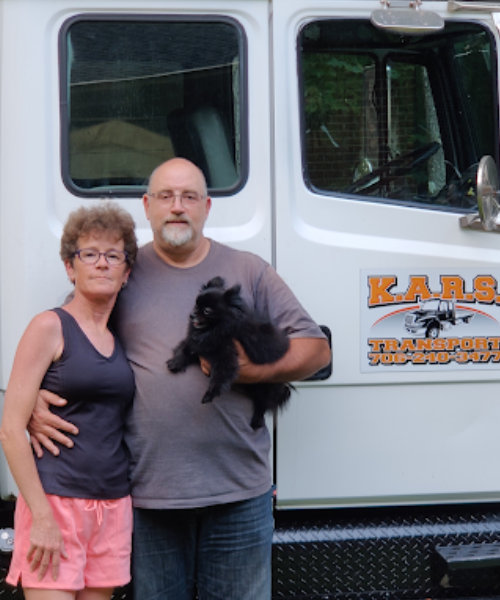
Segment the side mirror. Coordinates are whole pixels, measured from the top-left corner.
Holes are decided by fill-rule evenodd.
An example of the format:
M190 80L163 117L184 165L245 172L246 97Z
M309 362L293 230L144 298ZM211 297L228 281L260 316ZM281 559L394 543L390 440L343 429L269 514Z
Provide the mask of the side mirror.
M500 225L498 218L500 211L499 197L500 193L499 188L499 174L498 169L494 160L491 156L484 156L480 161L477 173L477 197L478 213L467 215L460 218L460 227L467 228L482 229L486 231L500 231L497 227Z
M478 209L481 221L485 230L492 231L496 228L497 222L497 217L500 211L500 207L498 203L499 177L497 166L491 156L486 156L481 159L478 169L477 178L477 195Z

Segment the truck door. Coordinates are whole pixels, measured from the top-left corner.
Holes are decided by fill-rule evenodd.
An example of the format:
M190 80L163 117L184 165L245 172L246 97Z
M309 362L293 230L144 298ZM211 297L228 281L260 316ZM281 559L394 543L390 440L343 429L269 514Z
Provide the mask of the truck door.
M1 285L1 389L5 389L16 346L31 317L62 302L70 290L58 252L62 227L70 211L111 197L133 215L141 244L153 237L140 200L150 173L161 162L178 155L194 160L205 170L213 203L206 235L272 259L270 191L271 180L268 33L268 1L242 0L229 6L225 0L205 0L181 3L171 0L118 3L114 0L95 2L36 0L0 1L1 40L10 51L2 56L1 148ZM4 461L0 461L0 486L3 497L17 493Z
M431 4L444 21L443 29L417 36L376 28L369 18L380 2L361 2L276 0L273 16L275 115L276 212L276 266L318 323L329 326L333 340L333 374L327 381L300 384L291 408L279 418L277 433L277 479L278 507L372 505L500 499L500 473L496 465L500 447L496 426L500 417L498 373L499 350L498 297L500 236L460 226L459 217L476 212L475 172L482 156L489 153L498 164L498 34L491 13L447 13L445 1ZM449 300L475 317L436 334L436 340L405 331L404 314L430 298Z

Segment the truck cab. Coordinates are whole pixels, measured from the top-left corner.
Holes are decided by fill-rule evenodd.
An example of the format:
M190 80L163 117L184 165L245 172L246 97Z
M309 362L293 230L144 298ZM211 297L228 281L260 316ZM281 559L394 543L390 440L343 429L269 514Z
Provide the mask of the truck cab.
M408 332L415 335L423 334L429 338L437 338L441 330L445 330L460 323L469 323L474 315L473 313L467 314L468 311L456 311L454 302L449 300L430 299L423 302L419 305L418 309L407 312L405 318L405 327Z
M483 164L499 166L499 92L500 4L493 2L426 0L183 0L0 0L0 387L5 390L18 339L34 314L61 303L70 289L57 253L63 223L74 208L112 198L134 215L141 244L152 239L141 201L148 175L157 164L176 155L191 159L205 171L213 204L206 232L212 239L258 254L273 265L315 320L331 333L332 369L309 381L298 382L290 407L272 421L276 527L273 556L273 598L362 598L491 597L500 592L494 565L500 564L500 472L499 468L500 247L496 177ZM438 304L440 330L407 330L407 317L429 303ZM0 493L5 500L18 493L3 459L0 463ZM457 547L466 547L470 558L463 559Z

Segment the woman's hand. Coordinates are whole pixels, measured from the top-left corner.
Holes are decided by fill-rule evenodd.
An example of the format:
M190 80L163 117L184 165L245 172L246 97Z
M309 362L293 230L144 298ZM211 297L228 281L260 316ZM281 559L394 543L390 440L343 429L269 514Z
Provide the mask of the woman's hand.
M201 357L199 357L200 362L200 366L203 373L208 377L210 376L211 366L210 368L210 363L205 359Z
M66 559L67 555L65 550L64 543L60 529L52 515L45 517L33 518L30 536L30 547L27 555L27 559L30 564L30 571L32 572L39 568L38 580L42 580L50 565L54 582L58 577L61 557Z

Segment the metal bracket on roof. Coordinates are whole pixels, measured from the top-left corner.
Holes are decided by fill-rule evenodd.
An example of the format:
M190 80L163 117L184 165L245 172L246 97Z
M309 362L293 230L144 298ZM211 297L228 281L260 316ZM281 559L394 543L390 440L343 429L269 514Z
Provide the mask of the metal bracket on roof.
M374 26L389 31L402 34L415 35L423 35L442 30L444 27L444 21L441 16L434 12L421 10L422 0L380 0L383 9L374 10L371 15L371 21Z

